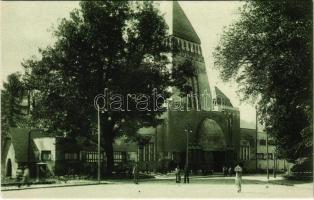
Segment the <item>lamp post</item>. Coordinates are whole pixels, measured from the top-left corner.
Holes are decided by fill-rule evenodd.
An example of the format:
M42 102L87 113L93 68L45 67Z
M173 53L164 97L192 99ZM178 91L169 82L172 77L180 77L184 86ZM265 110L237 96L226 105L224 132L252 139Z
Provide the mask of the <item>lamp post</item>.
M266 155L267 161L267 182L269 179L269 163L268 148L268 132L266 129L266 151L267 157Z
M97 106L97 120L98 124L97 122L98 126L98 172L97 170L98 174L98 182L100 185L100 110L98 104Z
M189 164L188 160L189 158L188 153L189 155L189 133L192 133L192 131L190 127L188 127L184 130L186 133L186 167L188 167L188 162Z
M256 152L255 157L256 161L255 171L257 174L258 166L258 155L257 157L258 153L258 146L257 148L258 144L258 117L257 110L257 106L255 107L256 111L256 134L255 132L256 136L255 134L256 140L255 138Z
M232 132L233 120L233 113L228 111L224 109L222 112L227 119L227 138L226 142L227 142L225 153L225 164L230 164L230 158L232 158L232 163L234 160L234 156L229 156L232 154L228 153L233 149L233 136Z

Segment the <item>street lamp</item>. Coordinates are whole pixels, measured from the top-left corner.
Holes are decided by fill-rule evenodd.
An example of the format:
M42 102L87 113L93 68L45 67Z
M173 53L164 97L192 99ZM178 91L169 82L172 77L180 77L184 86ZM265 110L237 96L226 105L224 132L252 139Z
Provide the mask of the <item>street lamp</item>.
M98 132L98 172L97 170L98 176L98 182L100 185L100 109L98 104L97 106L97 116Z
M268 147L268 132L266 129L266 150L267 158L266 156L267 160L267 180L269 180L269 162Z
M192 129L189 127L188 127L183 131L186 132L186 167L188 167L188 162L189 156L188 158L189 150L189 133L192 133Z
M232 138L233 136L232 132L233 120L233 114L232 112L228 112L228 111L224 109L223 111L222 109L222 113L227 117L227 121L228 133L227 146L225 152L225 163L229 162L231 156L229 156L230 154L230 149L231 151L233 147L232 140L233 142Z

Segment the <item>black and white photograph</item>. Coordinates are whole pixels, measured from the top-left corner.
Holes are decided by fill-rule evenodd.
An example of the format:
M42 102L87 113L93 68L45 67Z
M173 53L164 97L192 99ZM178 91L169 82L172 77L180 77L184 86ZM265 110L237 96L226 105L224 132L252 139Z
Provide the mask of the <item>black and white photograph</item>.
M313 174L313 0L179 1L109 1L0 1L0 32L1 150L1 199L16 199L106 199L110 198L131 199L196 199L239 198L243 199L264 198L277 199L294 198L314 198Z

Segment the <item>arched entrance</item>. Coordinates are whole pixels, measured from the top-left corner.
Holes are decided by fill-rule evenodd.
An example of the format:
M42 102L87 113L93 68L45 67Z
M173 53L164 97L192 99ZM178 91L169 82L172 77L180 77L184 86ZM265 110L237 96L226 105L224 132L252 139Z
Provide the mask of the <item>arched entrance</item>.
M6 176L8 177L12 177L12 164L11 159L8 159L7 163L6 172Z
M223 166L226 161L226 153L225 155L226 149L226 139L224 135L223 131L219 124L214 120L212 119L206 118L206 119L202 121L198 129L198 143L200 147L201 161L200 165L201 164L202 166L206 166L215 171L221 171L222 166Z

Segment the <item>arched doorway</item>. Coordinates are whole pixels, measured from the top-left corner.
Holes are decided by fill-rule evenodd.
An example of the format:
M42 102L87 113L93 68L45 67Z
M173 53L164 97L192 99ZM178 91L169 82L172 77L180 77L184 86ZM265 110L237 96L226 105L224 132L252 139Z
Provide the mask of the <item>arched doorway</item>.
M7 163L6 172L6 176L8 177L12 177L12 166L11 159L8 159Z
M221 171L222 166L223 166L226 161L226 139L222 129L218 123L215 120L207 118L206 119L202 121L199 127L198 132L198 144L200 145L201 161L201 165L210 167L210 169L214 169L214 171Z

